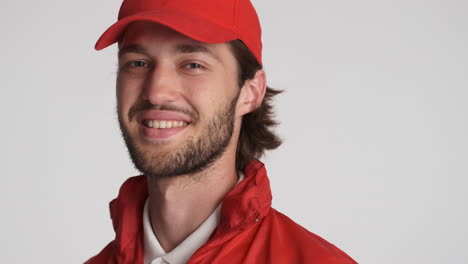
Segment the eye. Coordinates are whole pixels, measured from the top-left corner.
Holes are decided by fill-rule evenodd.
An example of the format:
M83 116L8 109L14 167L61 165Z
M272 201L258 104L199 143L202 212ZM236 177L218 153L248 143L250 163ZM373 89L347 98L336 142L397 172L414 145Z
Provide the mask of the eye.
M184 65L185 68L190 69L202 69L203 67L203 66L197 63L188 63Z
M137 68L140 67L149 67L148 63L147 63L143 61L130 61L128 64L129 67Z
M144 60L130 60L126 61L122 61L118 64L122 65L119 67L121 72L136 73L140 73L147 72L147 70L151 67L150 63L149 63Z

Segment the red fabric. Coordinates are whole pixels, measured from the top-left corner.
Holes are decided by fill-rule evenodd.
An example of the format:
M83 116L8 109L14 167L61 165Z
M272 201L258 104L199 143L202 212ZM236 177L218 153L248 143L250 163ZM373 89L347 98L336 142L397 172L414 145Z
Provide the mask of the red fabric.
M207 243L194 253L187 264L211 264L242 263L268 264L275 263L281 264L290 263L350 264L357 263L338 248L316 235L308 231L271 207L272 196L266 171L263 164L257 160L247 166L244 171L246 178L227 194L222 205L220 222ZM146 177L138 176L129 179L122 185L118 198L110 202L110 209L116 236L115 240L111 242L97 255L86 262L86 264L143 264L142 215L144 203L148 195Z

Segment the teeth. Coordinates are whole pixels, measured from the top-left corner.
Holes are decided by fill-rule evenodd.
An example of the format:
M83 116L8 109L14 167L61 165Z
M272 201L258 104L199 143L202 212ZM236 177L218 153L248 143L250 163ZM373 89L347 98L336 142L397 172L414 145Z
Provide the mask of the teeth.
M145 126L152 128L153 126L153 121L149 120L144 120L143 123Z
M145 120L144 123L147 127L154 128L158 128L162 129L167 128L171 128L182 127L187 125L187 123L183 121L176 121L158 120Z

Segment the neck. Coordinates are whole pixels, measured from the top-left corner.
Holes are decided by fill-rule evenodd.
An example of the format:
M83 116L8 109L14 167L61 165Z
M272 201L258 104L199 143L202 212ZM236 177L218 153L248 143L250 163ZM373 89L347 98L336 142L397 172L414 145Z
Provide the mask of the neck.
M149 178L149 208L152 227L157 238L165 252L169 252L178 245L202 224L221 202L225 195L234 187L238 180L237 172L234 165L228 166L234 162L223 162L227 157L222 157L211 166L200 173L188 175L180 175L175 177L158 179Z

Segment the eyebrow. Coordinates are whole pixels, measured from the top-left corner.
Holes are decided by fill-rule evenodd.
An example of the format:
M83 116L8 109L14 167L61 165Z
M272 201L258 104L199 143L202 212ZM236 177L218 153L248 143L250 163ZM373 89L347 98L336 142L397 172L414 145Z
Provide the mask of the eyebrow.
M209 48L203 45L189 44L179 44L181 45L177 45L176 49L177 53L183 54L198 53L202 53L206 54L220 62L220 58Z
M143 54L147 55L148 54L146 50L143 46L135 44L136 45L132 45L124 47L120 49L119 48L118 54L118 58L121 58L122 55L126 53L136 53Z
M175 47L175 49L176 53L181 54L200 53L204 53L218 61L221 61L219 57L209 48L203 45L191 44L180 44ZM126 53L136 53L141 54L148 55L148 53L146 49L142 46L137 44L133 44L135 45L130 45L119 49L118 54L118 59Z

